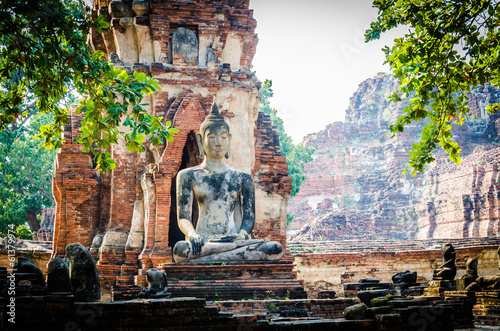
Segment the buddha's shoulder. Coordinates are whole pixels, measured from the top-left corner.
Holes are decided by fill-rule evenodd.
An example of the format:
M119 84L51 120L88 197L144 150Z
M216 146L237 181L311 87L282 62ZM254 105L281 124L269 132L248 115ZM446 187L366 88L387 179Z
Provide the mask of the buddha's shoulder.
M204 170L200 165L192 167L183 169L179 171L177 176L179 177L186 178L194 176L197 172L204 171Z
M241 170L230 167L228 167L228 172L229 170L232 174L232 175L236 176L241 179L246 181L251 180L249 181L253 181L252 176L249 174L242 171Z

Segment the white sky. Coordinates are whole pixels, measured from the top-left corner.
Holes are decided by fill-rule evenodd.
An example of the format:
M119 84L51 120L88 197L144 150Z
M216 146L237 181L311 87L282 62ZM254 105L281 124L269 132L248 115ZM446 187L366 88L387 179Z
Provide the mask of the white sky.
M394 38L403 34L405 28L383 34L380 40L364 44L364 32L377 15L377 10L371 6L373 0L250 0L250 8L254 9L254 17L257 21L257 32L259 41L253 63L254 68L260 80L271 79L273 83L274 96L271 100L272 107L278 110L278 115L283 119L286 131L293 139L295 143L300 143L305 135L322 130L327 124L337 121L343 121L349 104L349 99L363 80L374 77L378 72L389 72L389 65L383 65L385 57L381 49L386 45L391 45Z

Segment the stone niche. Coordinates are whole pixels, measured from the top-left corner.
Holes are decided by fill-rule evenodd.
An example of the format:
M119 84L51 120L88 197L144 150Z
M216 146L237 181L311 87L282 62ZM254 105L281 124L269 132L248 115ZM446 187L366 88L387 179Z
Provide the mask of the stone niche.
M146 142L146 153L128 152L123 139L109 151L117 164L116 170L103 174L94 169L91 155L83 152L83 146L71 142L79 133L81 117L72 111L70 123L65 127L65 142L57 157L54 184L54 193L57 203L54 237L54 256L63 256L66 244L81 242L97 258L102 286L125 285L145 281L145 271L160 264L172 262L172 248L183 236L176 224L175 181L178 170L201 163L194 136L209 110L214 98L230 124L232 136L231 155L228 164L252 175L256 186L256 223L253 235L257 238L278 241L285 247L286 233L286 206L291 187L291 179L287 174L287 163L279 148L278 135L268 116L258 112L261 96L258 91L261 85L250 68L258 39L255 34L256 23L248 6L249 0L213 1L166 1L100 2L95 6L95 14L105 14L110 21L110 28L100 33L91 30L93 47L106 53L115 66L147 73L158 80L162 90L144 98L151 113L173 123L173 127L179 130L173 142L154 147Z

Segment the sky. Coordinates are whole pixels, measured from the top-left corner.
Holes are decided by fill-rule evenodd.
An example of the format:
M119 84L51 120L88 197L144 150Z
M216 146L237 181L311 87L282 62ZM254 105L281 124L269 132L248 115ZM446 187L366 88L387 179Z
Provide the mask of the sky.
M257 21L257 32L259 41L252 66L260 80L272 79L274 96L271 100L271 106L277 110L284 123L286 132L290 135L295 143L300 143L307 134L320 131L332 122L343 121L349 104L349 99L362 81L374 77L378 72L390 72L389 66L383 64L386 58L382 49L385 45L392 45L393 39L404 34L404 28L384 33L380 40L364 43L364 32L377 16L377 9L372 7L372 0L250 0L250 8L254 10L254 17Z

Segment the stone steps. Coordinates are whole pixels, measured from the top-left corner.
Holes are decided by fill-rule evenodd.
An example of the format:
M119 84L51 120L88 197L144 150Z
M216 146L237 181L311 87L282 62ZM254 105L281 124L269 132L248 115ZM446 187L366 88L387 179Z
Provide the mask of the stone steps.
M391 240L386 241L378 240L348 240L326 241L291 241L287 243L287 247L293 254L310 253L356 253L368 251L406 251L419 250L440 249L441 245L445 243L451 243L455 248L500 245L500 238L464 238L462 239L454 239L410 240L401 241Z
M297 279L297 273L293 270L294 264L286 261L272 262L260 262L217 263L190 263L168 264L161 266L167 275L168 290L173 297L190 296L212 300L231 300L277 298L306 298L307 294L303 288L303 281Z
M168 281L168 289L172 297L180 297L184 296L203 297L209 300L249 299L282 298L305 298L307 295L303 288L302 282L295 280L290 280L286 281L280 280L267 280L221 280L179 281Z

